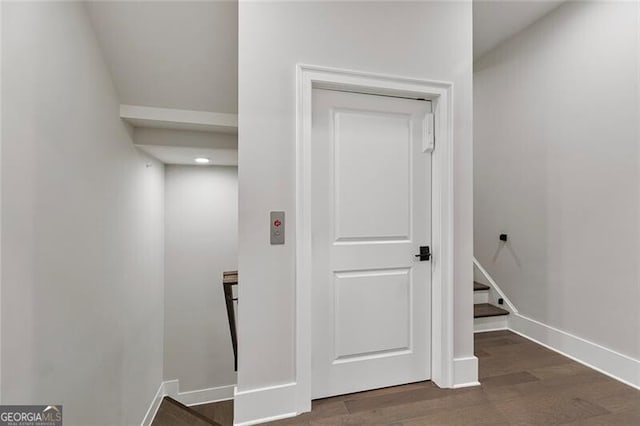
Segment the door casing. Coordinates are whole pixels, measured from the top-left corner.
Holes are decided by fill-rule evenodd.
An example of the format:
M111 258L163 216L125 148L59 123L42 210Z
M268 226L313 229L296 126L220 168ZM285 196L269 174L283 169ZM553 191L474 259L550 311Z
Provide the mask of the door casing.
M296 410L298 414L311 411L311 285L312 281L311 266L312 251L311 246L311 156L312 88L345 90L361 93L425 99L432 101L435 127L435 148L432 153L432 237L433 255L431 263L432 268L431 371L432 381L441 388L450 388L453 384L453 195L453 134L452 83L385 75L308 65L297 64L296 118L296 278L295 347L296 355L295 378Z

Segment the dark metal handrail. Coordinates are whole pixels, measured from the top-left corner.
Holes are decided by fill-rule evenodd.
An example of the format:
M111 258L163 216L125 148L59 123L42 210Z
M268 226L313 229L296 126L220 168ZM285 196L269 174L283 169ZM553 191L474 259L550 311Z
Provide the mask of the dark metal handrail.
M239 300L233 297L233 293L232 288L234 285L238 285L238 271L225 271L223 274L223 286L228 319L234 355L234 371L237 371L237 335L236 322L235 307L233 302Z

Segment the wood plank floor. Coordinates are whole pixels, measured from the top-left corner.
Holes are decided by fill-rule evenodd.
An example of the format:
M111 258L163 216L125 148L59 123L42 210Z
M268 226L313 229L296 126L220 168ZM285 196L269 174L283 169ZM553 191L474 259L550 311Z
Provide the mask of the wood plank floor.
M233 401L229 400L211 404L205 404L189 407L192 409L218 423L223 426L229 426L233 425Z
M169 397L164 397L151 425L153 426L221 426L217 423L173 399Z
M497 316L508 315L509 312L499 307L492 305L488 303L482 303L478 304L474 304L474 318L491 317Z
M475 335L475 352L479 359L479 373L482 386L454 390L438 388L429 381L313 401L311 412L297 417L274 422L269 425L386 425L405 426L438 425L620 425L628 426L640 425L640 391L634 389L508 331L480 333ZM231 424L233 405L228 403L224 408L226 415L217 413L219 419L225 418L225 426ZM201 413L215 411L214 403L196 407Z

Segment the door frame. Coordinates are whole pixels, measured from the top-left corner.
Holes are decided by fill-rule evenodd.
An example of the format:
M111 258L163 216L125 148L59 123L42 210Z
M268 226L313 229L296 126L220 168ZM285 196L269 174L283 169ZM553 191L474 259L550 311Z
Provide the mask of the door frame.
M426 99L431 101L435 125L435 148L432 152L432 239L433 257L431 263L432 270L431 335L431 380L441 388L450 388L453 384L453 283L454 275L453 250L454 246L453 229L454 210L453 187L453 83L385 75L301 64L297 64L296 110L296 261L295 293L296 297L295 324L295 364L296 407L297 413L311 411L311 354L311 287L312 281L311 266L312 252L311 195L312 89L317 88L345 90L361 93Z

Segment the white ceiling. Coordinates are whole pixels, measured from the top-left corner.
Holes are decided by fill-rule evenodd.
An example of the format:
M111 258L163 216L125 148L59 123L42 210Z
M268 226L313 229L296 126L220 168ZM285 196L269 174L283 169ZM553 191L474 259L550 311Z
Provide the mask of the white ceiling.
M524 29L560 5L564 1L526 0L473 0L473 55L475 60L492 49L502 42Z
M237 1L135 1L91 1L87 3L88 11L111 72L122 103L126 104L225 113L237 113L237 64L238 56ZM474 60L534 22L562 3L558 0L473 0Z
M140 127L135 129L133 137L134 144L139 148L157 159L167 164L195 165L195 158L204 157L210 160L209 165L237 165L238 152L237 147L237 135L225 133L153 128Z
M222 1L134 1L87 1L87 9L122 104L182 110L237 114L238 5L236 0ZM563 1L525 0L473 0L474 60L525 28L558 6ZM174 149L166 145L152 149L148 141L144 150L155 150L162 161L183 163L191 160L196 152L190 148L198 148L200 153L204 147L185 146L183 138L173 133ZM226 163L234 160L227 157L228 147L220 160ZM221 152L220 148L212 145L211 156Z
M88 12L111 73L122 104L126 104L222 113L237 113L237 64L238 56L237 1L92 1L87 3Z
M155 145L135 145L140 149L163 163L168 164L188 165L201 167L214 166L238 166L238 149L195 148L191 147L165 146ZM197 164L194 158L207 158L210 162L206 164Z

